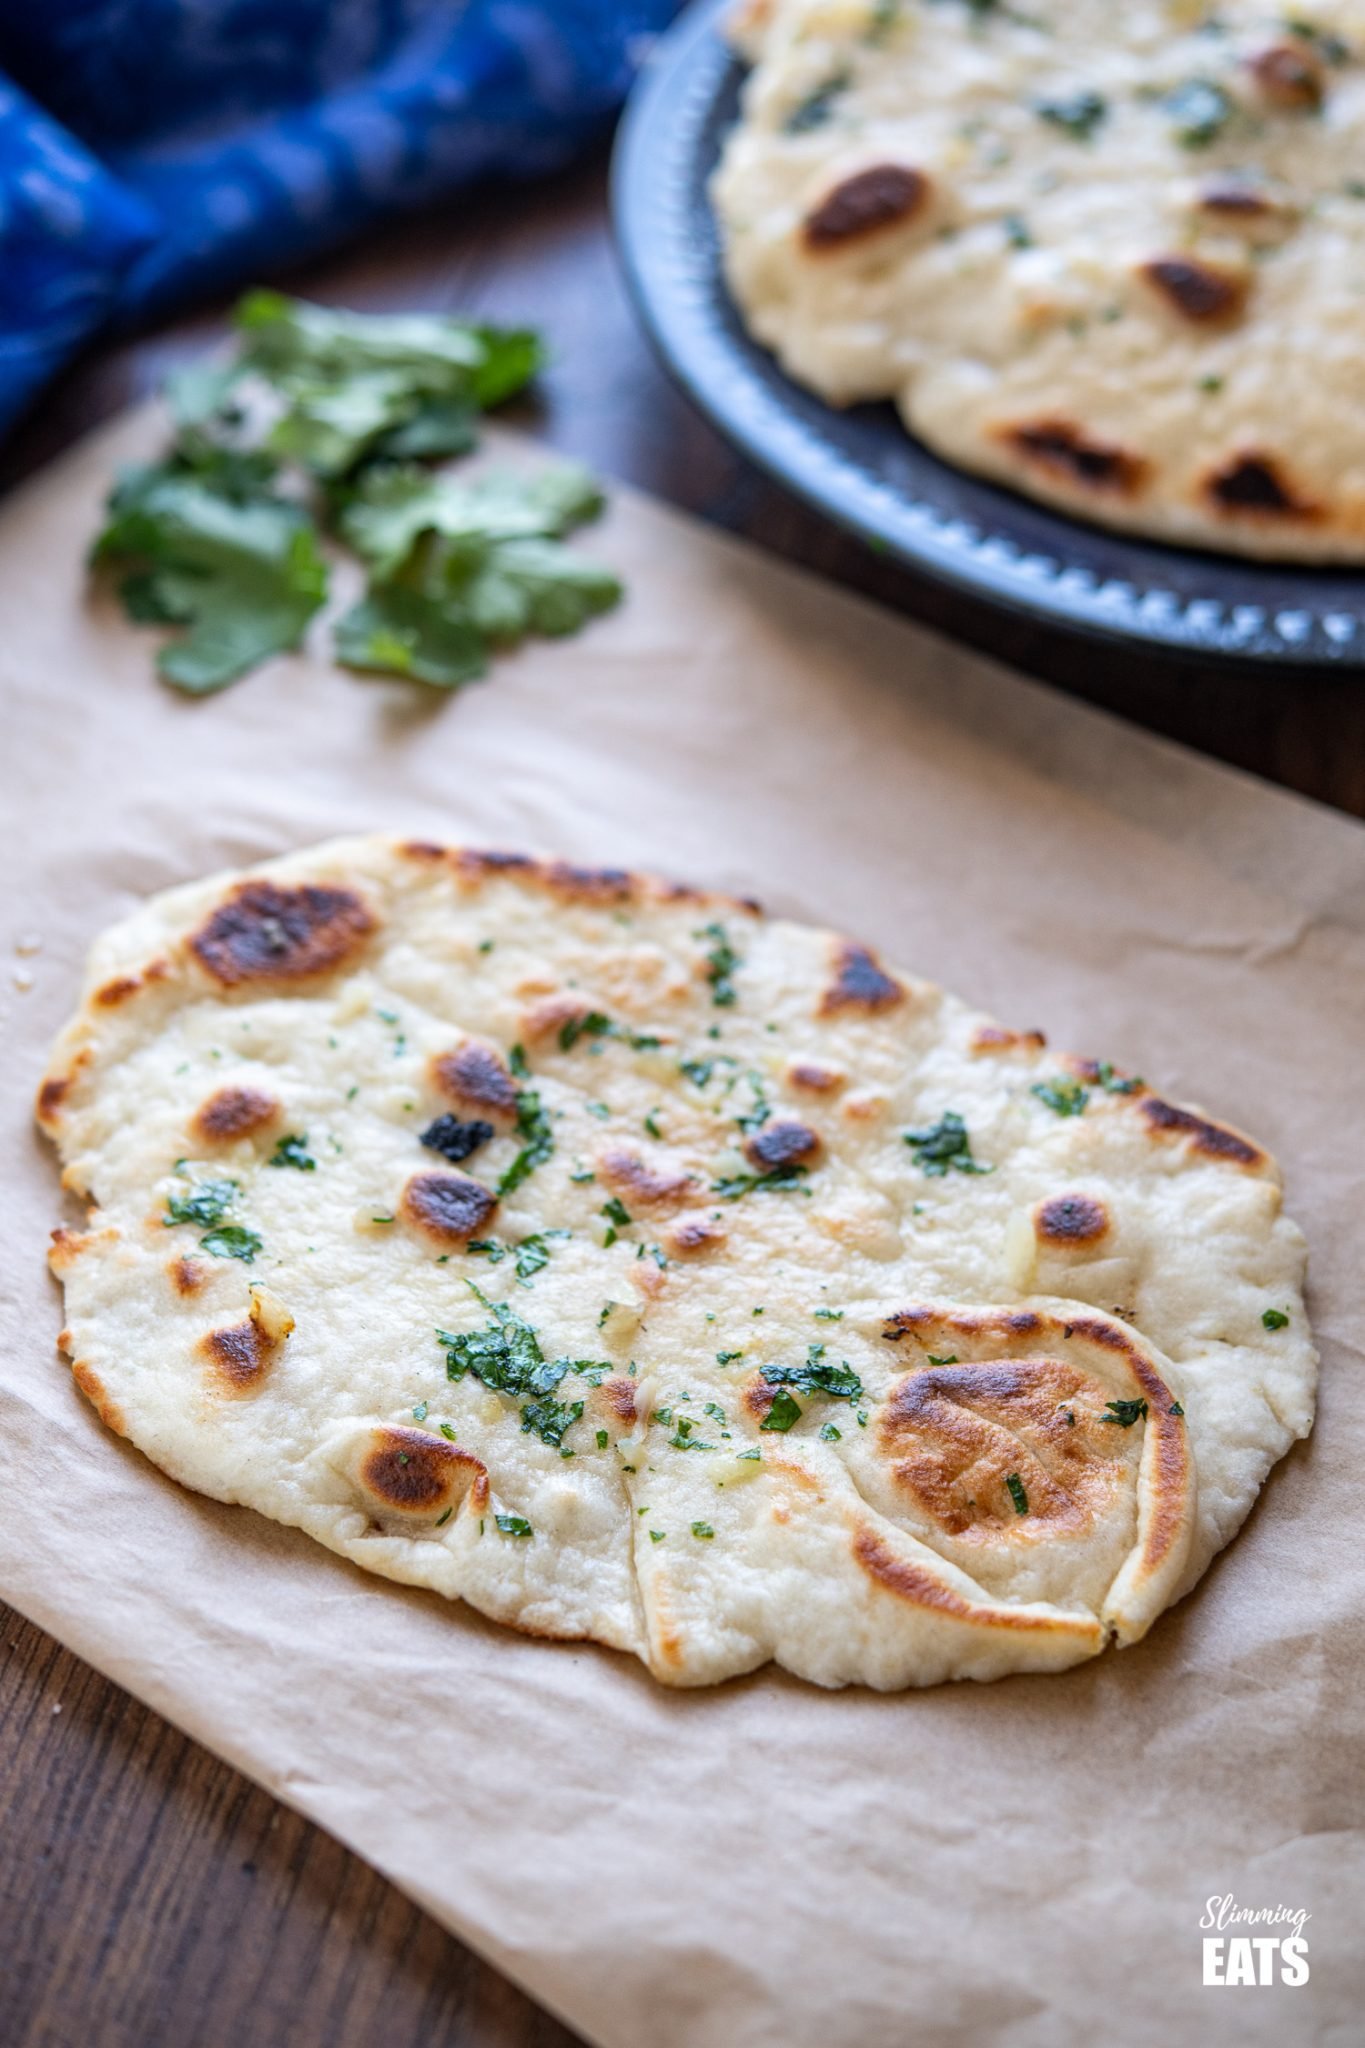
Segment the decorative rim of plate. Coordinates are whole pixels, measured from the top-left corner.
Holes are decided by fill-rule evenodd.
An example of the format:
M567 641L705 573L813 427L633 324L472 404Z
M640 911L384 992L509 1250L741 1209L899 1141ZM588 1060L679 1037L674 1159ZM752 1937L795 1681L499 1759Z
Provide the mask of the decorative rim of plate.
M612 164L612 207L625 276L644 325L670 373L702 412L759 467L874 547L969 594L1092 637L1138 643L1211 660L1340 667L1365 665L1365 576L1348 568L1314 569L1182 549L1084 524L940 462L896 424L896 436L923 468L942 471L982 504L982 518L968 517L899 487L850 452L846 416L791 384L767 352L745 335L722 280L718 231L705 192L714 161L718 109L735 94L744 70L718 34L718 22L733 0L697 0L654 47L639 76L620 127ZM1077 557L1107 547L1130 558L1130 574L1110 574ZM1028 545L1011 528L1042 525L1050 545ZM1193 595L1172 586L1191 577L1208 584ZM1251 594L1258 582L1270 587L1259 600Z

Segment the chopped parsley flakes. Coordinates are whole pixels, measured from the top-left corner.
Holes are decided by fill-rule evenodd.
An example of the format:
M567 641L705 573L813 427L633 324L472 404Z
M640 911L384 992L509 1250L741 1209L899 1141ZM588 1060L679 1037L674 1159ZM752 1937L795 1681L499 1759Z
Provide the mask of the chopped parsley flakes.
M1112 1400L1106 1403L1106 1413L1101 1417L1102 1421L1115 1424L1126 1429L1147 1416L1149 1411L1147 1400L1141 1398Z
M1006 1475L1005 1483L1017 1516L1026 1516L1030 1510L1027 1493L1018 1472Z
M742 965L742 957L734 950L724 926L716 921L699 930L694 936L707 939L712 943L706 957L707 967L706 978L711 988L713 1005L723 1007L733 1006L737 999L732 977L737 968Z
M761 1368L762 1379L769 1385L794 1387L808 1395L823 1394L830 1398L857 1401L862 1399L863 1389L859 1377L845 1360L836 1365L825 1361L826 1345L814 1343L808 1347L806 1363L795 1366L765 1366Z

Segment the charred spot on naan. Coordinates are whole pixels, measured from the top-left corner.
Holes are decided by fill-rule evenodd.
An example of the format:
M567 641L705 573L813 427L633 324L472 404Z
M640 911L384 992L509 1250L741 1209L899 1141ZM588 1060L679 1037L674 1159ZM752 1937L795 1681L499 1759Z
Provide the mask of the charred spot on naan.
M1152 257L1141 264L1138 273L1165 306L1190 323L1202 327L1216 327L1234 322L1245 309L1251 286L1250 271L1188 255L1170 254Z
M746 1138L743 1148L746 1159L760 1172L813 1164L822 1150L822 1141L814 1130L794 1119L781 1119L765 1124Z
M718 1219L695 1215L685 1217L670 1226L665 1235L666 1248L672 1255L687 1258L700 1256L720 1248L727 1240L727 1231Z
M209 1384L213 1391L236 1397L257 1393L295 1326L293 1319L265 1290L252 1290L250 1313L244 1322L209 1332L199 1340L197 1350L208 1369Z
M1088 490L1131 496L1137 493L1145 482L1149 466L1144 458L1116 443L1088 435L1079 425L1058 416L1015 424L997 429L1000 440L1025 462L1050 475Z
M1259 1174L1272 1170L1267 1155L1240 1132L1207 1119L1195 1112L1167 1102L1148 1092L1138 1099L1136 1106L1153 1137L1187 1142L1190 1149L1209 1159L1234 1165Z
M1100 1198L1080 1192L1050 1197L1036 1205L1032 1213L1035 1235L1044 1244L1060 1248L1092 1248L1100 1244L1111 1231L1112 1223L1107 1207Z
M405 1425L374 1428L356 1464L356 1479L373 1510L410 1519L442 1517L468 1495L473 1512L482 1513L488 1505L488 1468L476 1456L441 1437Z
M600 1150L596 1156L596 1168L599 1179L624 1201L647 1207L675 1207L687 1198L694 1184L694 1177L690 1170L672 1155L616 1145Z
M633 1379L620 1375L614 1375L603 1380L598 1390L602 1403L612 1417L630 1429L638 1419L637 1390L636 1383Z
M282 1107L276 1098L256 1088L229 1084L218 1089L199 1106L191 1121L192 1134L209 1144L233 1142L264 1130L278 1118Z
M1310 520L1320 517L1320 508L1303 498L1284 475L1280 463L1270 454L1253 450L1240 451L1208 475L1203 486L1205 495L1217 513L1239 517Z
M1326 72L1321 59L1309 40L1296 36L1274 42L1247 58L1247 69L1258 95L1269 107L1278 112L1315 112L1321 110L1326 94Z
M793 1063L786 1069L786 1082L795 1089L816 1094L827 1094L835 1092L845 1084L845 1075L837 1069L814 1061L802 1060Z
M480 1111L496 1120L509 1121L515 1117L518 1099L516 1083L501 1054L494 1047L475 1039L467 1039L451 1050L435 1056L430 1064L429 1074L433 1087L462 1109Z
M189 939L189 947L209 975L224 989L251 983L290 983L312 980L354 961L378 926L376 916L355 888L309 884L286 886L259 879L241 882Z
M822 992L819 1003L819 1014L826 1016L850 1012L868 1015L881 1014L903 1002L907 996L904 986L887 972L874 952L867 947L845 938L834 942L831 980Z
M1020 1031L993 1024L974 1027L967 1050L974 1056L1003 1054L1016 1051L1029 1052L1044 1050L1047 1042L1045 1035L1041 1030Z
M183 1254L170 1261L167 1269L175 1292L183 1298L192 1297L203 1289L209 1277L208 1269L204 1262Z
M498 1198L490 1189L471 1177L453 1172L429 1171L411 1176L403 1191L400 1207L405 1220L432 1240L444 1244L465 1243L484 1228L498 1206Z
M899 229L923 219L933 188L926 174L912 166L888 162L869 166L838 181L806 215L802 224L802 239L808 252L819 255L861 246L892 228Z

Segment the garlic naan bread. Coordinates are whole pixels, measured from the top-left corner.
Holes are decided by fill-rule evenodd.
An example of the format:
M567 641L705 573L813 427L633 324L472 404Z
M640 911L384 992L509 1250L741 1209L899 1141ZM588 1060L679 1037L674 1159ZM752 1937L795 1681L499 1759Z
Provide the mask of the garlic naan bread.
M1303 1239L1281 1213L1276 1166L1254 1142L1101 1063L1049 1054L1039 1033L1004 1030L847 937L764 917L754 905L612 870L420 843L357 838L161 895L96 943L82 1007L59 1041L37 1108L90 1219L54 1235L74 1375L104 1420L184 1484L298 1527L373 1572L449 1595L520 1629L633 1650L665 1683L702 1685L773 1660L814 1682L884 1687L1059 1668L1141 1635L1243 1521L1270 1466L1311 1425L1315 1359L1302 1301Z
M736 37L755 65L713 186L730 287L751 329L795 378L837 404L892 398L915 435L948 459L1095 521L1166 539L1266 557L1360 561L1365 544L1365 0L1300 0L1283 11L1260 0L767 0L749 0L736 19Z

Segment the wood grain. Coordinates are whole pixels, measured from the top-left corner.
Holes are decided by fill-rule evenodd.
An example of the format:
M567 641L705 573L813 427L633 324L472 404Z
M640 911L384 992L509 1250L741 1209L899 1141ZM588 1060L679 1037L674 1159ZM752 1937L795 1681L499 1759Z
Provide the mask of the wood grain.
M570 2048L573 2038L360 1862L26 1624L0 1609L0 1786L4 1786L4 1852L0 1859L0 2043L11 2048L338 2048ZM1094 646L981 608L885 562L796 503L731 452L669 386L649 354L619 283L607 225L601 160L550 188L476 192L282 281L290 288L357 307L440 307L547 326L556 357L535 403L520 416L549 442L1093 702L1342 809L1365 817L1365 680L1360 673L1246 676ZM220 335L226 309L219 305L159 333L106 347L72 370L0 453L0 487L12 485L100 420L155 389L167 369Z

